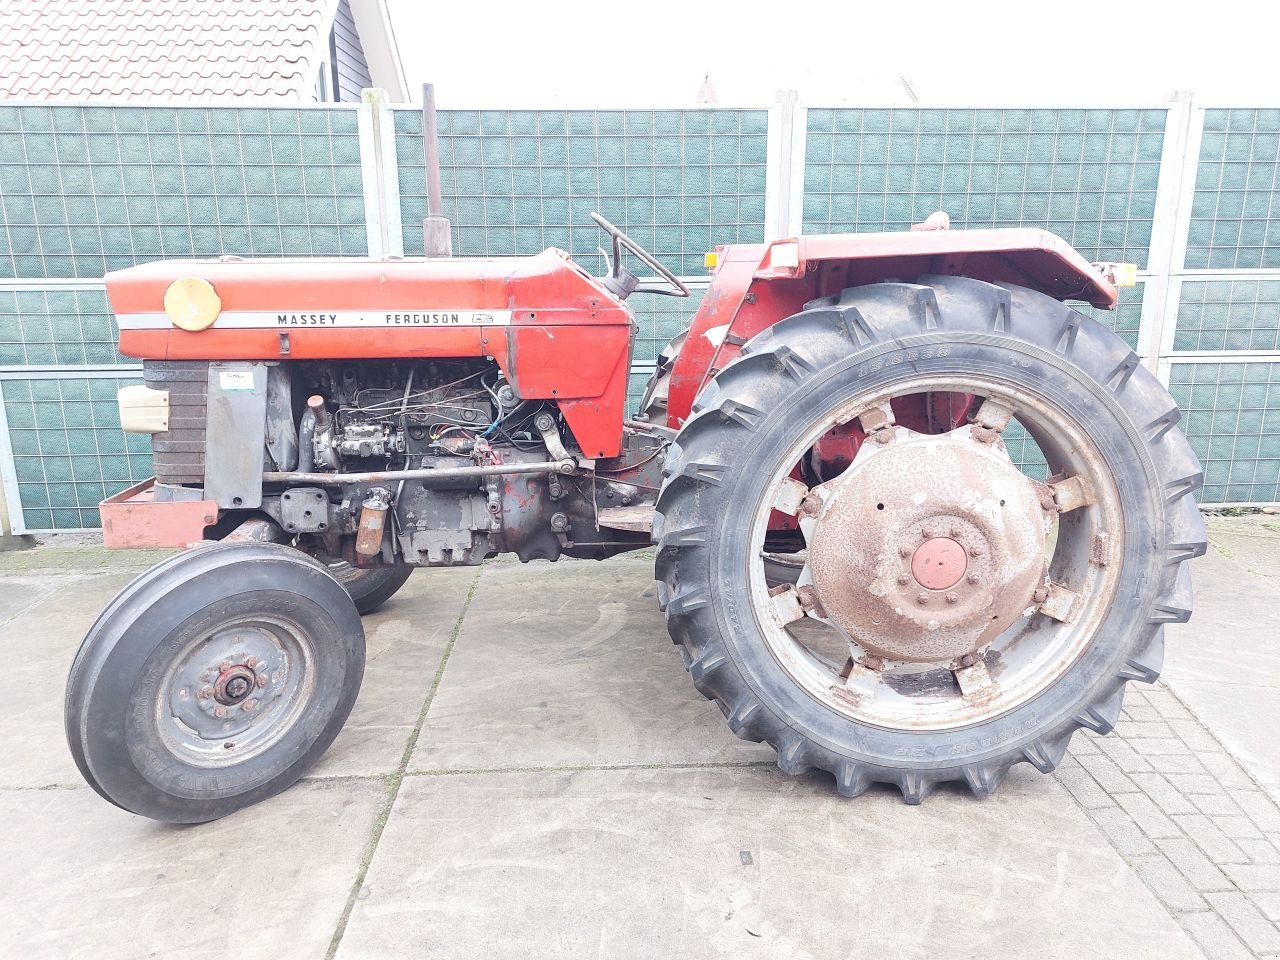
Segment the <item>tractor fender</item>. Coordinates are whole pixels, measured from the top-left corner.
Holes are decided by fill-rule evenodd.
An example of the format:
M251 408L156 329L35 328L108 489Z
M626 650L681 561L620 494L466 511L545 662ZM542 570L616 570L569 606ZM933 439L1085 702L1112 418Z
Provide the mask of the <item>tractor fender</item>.
M765 243L717 247L711 283L679 353L672 364L668 403L668 425L676 429L685 421L700 387L739 355L742 344L776 322L799 312L806 303L850 287L885 281L902 281L921 276L964 276L992 283L1023 286L1062 301L1083 301L1102 309L1114 309L1118 292L1109 279L1062 238L1037 227L822 235L781 239Z

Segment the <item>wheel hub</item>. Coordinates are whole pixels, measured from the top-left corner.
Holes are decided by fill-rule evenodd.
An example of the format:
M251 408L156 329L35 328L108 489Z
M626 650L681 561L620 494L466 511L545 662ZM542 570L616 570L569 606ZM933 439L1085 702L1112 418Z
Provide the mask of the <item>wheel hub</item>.
M878 657L915 662L954 662L982 648L1023 614L1044 577L1046 535L1052 514L1043 507L1039 486L1013 466L1001 445L981 442L965 427L944 435L923 435L895 426L890 443L865 443L852 466L837 478L815 489L823 504L809 531L809 572L824 615L868 653Z
M257 684L257 674L245 665L239 664L221 672L213 686L213 697L217 702L227 706L238 704L247 698Z
M918 584L929 589L936 590L946 589L957 583L965 574L967 566L967 552L957 541L947 537L931 537L916 549L911 559L911 573Z

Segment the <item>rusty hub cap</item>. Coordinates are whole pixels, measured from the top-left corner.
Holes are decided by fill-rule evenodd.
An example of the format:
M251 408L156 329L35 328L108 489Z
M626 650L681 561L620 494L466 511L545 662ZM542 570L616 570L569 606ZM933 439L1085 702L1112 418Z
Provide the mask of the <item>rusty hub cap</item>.
M1086 429L1061 407L1025 389L971 375L904 377L892 391L832 405L826 417L807 425L778 459L770 489L754 509L750 590L757 623L769 650L801 689L837 713L867 724L893 729L932 730L967 726L1010 711L1058 680L1088 646L1114 597L1124 528L1115 481ZM957 392L979 397L969 424L945 434L920 434L897 424L891 400L927 392ZM796 478L796 471L823 433L857 418L867 436L847 470L813 487ZM1015 418L1042 451L1054 476L1044 483L1024 475L1009 458L1002 435ZM805 548L787 555L767 549L771 519L779 512L795 517Z
M944 590L956 584L965 574L967 563L967 552L959 542L951 538L933 537L917 548L912 556L911 573L918 584L929 589Z
M1047 520L1034 484L1001 453L971 438L967 427L942 436L922 435L900 428L891 444L865 444L854 464L838 478L818 488L823 503L809 536L809 562L816 594L828 617L872 655L914 662L949 661L974 652L1003 631L1028 608L1043 575Z

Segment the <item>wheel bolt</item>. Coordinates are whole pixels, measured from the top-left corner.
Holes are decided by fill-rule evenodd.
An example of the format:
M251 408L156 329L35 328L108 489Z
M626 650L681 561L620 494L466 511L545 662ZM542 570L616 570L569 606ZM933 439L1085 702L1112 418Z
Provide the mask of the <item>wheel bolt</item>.
M959 527L952 526L949 531L949 536L954 539L958 539L962 534L962 532Z
M904 558L910 557L912 555L912 551L910 547L906 546L902 546L899 550L899 555Z
M231 661L223 660L219 665L219 671L224 673L230 670L232 666Z
M241 705L242 710L246 712L251 712L257 707L257 701L250 699L244 701Z
M921 534L923 539L933 539L936 535L936 531L930 527L922 528Z
M212 687L208 685L204 685L199 688L197 692L197 697L200 699L208 699L213 696L213 691Z
M979 581L979 576L975 573L971 573L967 575L966 579L969 584L977 584Z
M245 666L251 670L257 667L258 659L254 656L249 656L245 661Z
M898 585L906 585L910 583L911 579L907 574L901 574L897 579Z
M214 713L215 717L221 719L225 718L227 713L226 708L222 706L219 706L214 709Z
M928 595L923 593L918 595L917 600L918 604L922 605L926 605L929 603L929 599Z
M958 602L959 598L958 594L952 593L948 593L945 598L948 604L954 604Z
M969 555L976 558L982 555L982 548L976 545L969 548Z
M260 675L256 678L256 683L257 687L262 688L266 688L268 681L268 677L264 674Z

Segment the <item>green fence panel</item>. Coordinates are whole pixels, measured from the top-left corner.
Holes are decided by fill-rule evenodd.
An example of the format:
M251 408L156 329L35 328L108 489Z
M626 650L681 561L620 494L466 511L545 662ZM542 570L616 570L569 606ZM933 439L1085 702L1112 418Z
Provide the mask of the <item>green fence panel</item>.
M1249 350L1272 351L1280 349L1280 278L1273 279L1224 280L1206 281L1183 280L1173 347L1175 351L1206 352L1228 350Z
M804 232L901 231L937 210L946 210L955 228L1039 226L1063 236L1089 259L1146 264L1167 115L1166 110L924 109L810 109L807 117Z
M1188 269L1237 269L1280 268L1280 109L1206 109L1184 265Z
M121 357L116 348L118 331L103 289L80 290L49 288L45 289L0 290L0 366L47 365L108 366L123 364L136 364L136 359Z
M355 109L276 108L182 108L114 106L0 106L0 278L96 278L111 270L157 259L208 256L359 255L367 252L360 150Z
M660 111L443 111L438 115L445 214L453 223L454 254L468 256L530 254L552 246L570 251L587 269L600 273L604 265L596 250L608 239L589 218L595 210L623 229L677 275L703 274L705 254L718 244L762 241L765 221L765 181L768 110L697 109ZM426 213L425 178L420 113L396 110L395 126L405 253L423 254L421 223Z
M1173 362L1170 374L1170 391L1184 413L1181 426L1200 459L1204 475L1204 486L1198 496L1202 503L1273 502L1280 498L1280 363L1239 361L1216 363Z
M141 381L139 377L65 377L50 379L2 379L0 385L24 523L28 530L47 530L89 528L100 526L97 505L102 499L152 475L149 436L123 433L119 424L116 393L121 386Z

